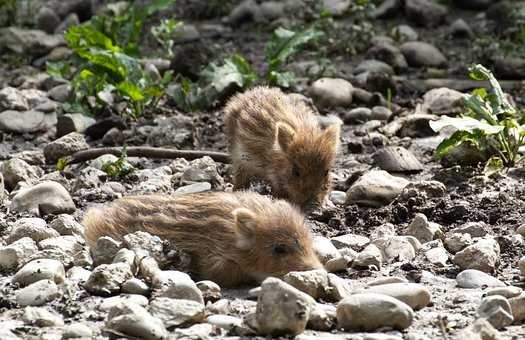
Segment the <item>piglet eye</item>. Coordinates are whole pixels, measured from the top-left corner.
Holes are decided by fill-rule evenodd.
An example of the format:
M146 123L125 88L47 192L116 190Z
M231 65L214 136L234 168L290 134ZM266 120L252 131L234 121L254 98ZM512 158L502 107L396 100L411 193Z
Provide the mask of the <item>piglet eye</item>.
M297 164L294 164L292 168L292 176L296 177L300 177L301 175L299 167Z
M282 244L277 244L272 246L272 253L275 255L282 255L287 253L288 251L286 246Z

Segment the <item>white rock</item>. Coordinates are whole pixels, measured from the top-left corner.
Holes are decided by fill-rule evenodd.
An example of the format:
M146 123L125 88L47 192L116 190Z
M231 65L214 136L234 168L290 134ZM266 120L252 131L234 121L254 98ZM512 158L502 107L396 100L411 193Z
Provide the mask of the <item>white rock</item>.
M228 331L233 330L231 329L239 328L243 326L243 320L237 317L226 315L211 315L206 318L207 323L219 327Z
M204 301L210 301L214 302L220 299L221 297L221 289L219 285L212 281L208 280L204 280L202 281L196 282L196 285L199 289L202 292Z
M385 261L389 262L393 261L397 261L401 262L405 261L409 261L415 258L415 251L414 247L410 241L406 238L401 236L395 236L388 239L385 243L383 247L382 251Z
M82 284L82 285L88 280L90 275L91 275L91 271L83 268L81 267L76 266L69 269L66 274L67 279L77 284Z
M122 291L123 293L132 294L138 294L142 295L147 296L150 292L149 286L143 281L137 278L132 278L126 281L125 281L123 285L122 286Z
M49 225L49 226L57 231L60 235L83 235L84 229L82 225L76 221L74 217L70 215L66 214L61 214L55 218Z
M328 289L328 273L324 270L318 269L320 270L313 270L300 272L296 271L290 272L283 277L283 281L301 291L311 296L316 300L323 296Z
M463 108L463 104L462 103L465 96L464 94L458 91L452 89L446 88L437 88L429 91L423 96L423 109L429 113L439 115L460 113Z
M346 201L346 194L344 191L340 191L334 190L332 191L331 191L329 196L331 201L335 204L338 205L344 205Z
M525 277L525 256L524 256L519 260L518 267L519 265L520 275L523 277Z
M364 247L370 243L370 239L364 236L355 234L344 234L330 239L331 241L337 249L346 248L350 248L356 250L360 250Z
M376 207L380 207L388 204L394 200L402 191L409 181L403 178L390 175L388 172L381 170L371 170L366 173L357 180L347 191L347 204L355 204Z
M19 182L25 182L28 184L32 184L39 178L43 175L43 170L39 167L30 165L23 160L16 158L12 158L12 159L4 161L0 169L3 174L6 187L12 189L14 189Z
M202 292L199 289L193 280L186 273L170 270L172 271L162 271L159 275L154 278L153 286L155 291L154 294L157 297L165 297L175 299L183 299L192 300L202 304L204 303Z
M12 225L12 229L8 237L7 242L10 243L14 242L23 238L29 237L30 238L37 242L39 242L45 239L59 236L58 232L52 229L47 227L47 223L43 219L39 218L20 218Z
M8 110L25 111L29 109L29 105L26 98L22 94L18 89L8 86L0 90L0 111Z
M49 214L72 213L77 209L68 191L59 183L52 181L46 181L32 187L20 190L12 199L11 208L13 211L22 212L26 211L35 214Z
M62 157L70 155L78 151L84 150L89 148L89 146L85 140L84 136L77 132L72 132L55 140L45 145L43 150L46 162L54 164Z
M379 278L371 281L367 283L367 286L373 286L390 284L397 283L408 283L408 280L404 278L398 277L382 277L384 278Z
M107 264L112 263L114 258L121 248L121 242L114 240L107 236L102 236L97 240L93 254L94 260L96 265L103 264Z
M19 269L26 260L29 257L38 251L37 245L31 238L27 237L23 237L15 242L5 246L0 247L0 269L4 271L9 271Z
M148 300L145 296L141 295L133 294L121 294L117 296L110 297L103 299L102 303L97 308L102 311L109 312L113 308L121 304L133 303L143 307L146 307L148 304Z
M19 305L23 307L26 306L39 306L51 301L60 296L59 291L57 286L54 281L48 280L40 280L25 287L21 289L16 292L16 300Z
M415 310L418 310L429 305L431 301L431 295L429 290L425 286L414 283L388 283L390 284L374 285L365 290L364 293L372 293L388 295L397 299L405 303Z
M114 332L117 334L123 334L132 337L149 340L160 340L168 338L168 333L161 320L152 316L144 307L129 302L127 303L122 303L119 305L112 308L108 315L108 320L106 323L106 329Z
M310 314L311 307L315 302L313 298L280 280L279 279L270 277L263 281L257 304L256 316L258 331L262 334L299 334L304 331Z
M430 249L425 252L425 256L429 262L433 264L441 267L445 267L447 264L448 259L449 261L449 255L445 249L441 247L437 247Z
M468 246L472 245L472 239L470 235L471 234L463 233L449 233L451 234L447 234L444 241L447 248L450 252L454 254L462 250Z
M470 246L455 254L454 261L461 269L475 269L490 273L494 272L496 267L499 262L500 247L496 240L490 238L482 239Z
M321 78L312 83L310 90L310 95L314 98L315 102L321 106L328 107L332 107L336 106L347 107L352 103L353 95L353 87L351 83L343 79L331 78Z
M523 323L525 320L525 295L523 292L521 295L511 298L508 300L510 304L515 323Z
M84 324L80 323L74 323L67 325L64 327L63 336L62 334L63 339L82 338L92 338L93 332L92 328Z
M502 296L508 299L511 298L519 296L523 291L521 288L514 286L508 286L506 287L498 288L494 288L486 290L485 293L486 296L492 296L497 295Z
M431 241L436 238L442 236L441 226L435 223L428 221L427 217L423 214L417 213L412 221L408 227L408 234L413 236L417 238L421 243L425 243Z
M482 300L480 305L477 310L478 317L485 318L493 326L498 329L511 325L514 319L512 315L511 307L507 299L504 297L496 295L497 296L490 296L486 297Z
M0 112L0 131L14 132L22 134L25 133L34 133L40 131L44 131L48 130L56 125L57 117L55 112L51 113L46 113L35 110L31 110L20 112L11 110Z
M314 236L313 241L313 248L319 259L322 263L326 263L327 261L341 256L337 249L328 238L321 236Z
M94 269L84 286L87 291L92 294L105 296L114 294L119 292L123 283L133 276L128 265L123 263L117 263L113 264L104 264L99 266Z
M353 261L352 266L354 268L367 268L373 265L377 269L381 268L383 260L383 256L380 249L374 244L369 244L364 250L360 252L356 259Z
M17 283L21 286L24 287L32 283L42 280L48 279L60 284L64 282L65 276L65 272L63 264L59 261L48 259L41 259L32 261L23 266L14 276L12 279L12 283Z
M483 319L476 319L473 324L457 333L456 337L453 339L460 340L464 339L473 340L503 340L503 338L500 334L487 320Z
M505 287L505 284L496 278L484 272L478 270L472 269L468 269L461 272L457 275L456 280L458 287L465 288L480 288L484 286L491 287Z
M204 305L195 301L178 299L164 298L154 298L149 305L149 312L155 317L163 321L166 328L177 327L183 325L187 326L196 323L203 322L205 317L204 310Z
M369 293L363 294L356 294L344 299L337 306L337 314L338 328L347 331L372 331L384 327L391 327L395 329L402 330L410 326L414 317L414 312L408 305L396 299L386 295Z
M22 318L25 324L38 327L57 327L65 325L63 319L60 315L54 313L47 310L42 307L29 307L25 307L24 312Z
M331 305L316 303L312 305L307 326L309 330L310 329L322 331L328 331L334 328L336 321L336 307Z

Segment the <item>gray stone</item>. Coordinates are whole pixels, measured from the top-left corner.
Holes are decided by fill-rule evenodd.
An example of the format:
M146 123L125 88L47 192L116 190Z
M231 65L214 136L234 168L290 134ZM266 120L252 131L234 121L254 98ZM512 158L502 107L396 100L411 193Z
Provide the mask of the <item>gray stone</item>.
M355 294L341 301L337 306L337 314L338 328L342 328L346 331L372 331L384 327L391 327L395 329L402 330L408 328L412 323L414 316L413 310L406 304L392 297L382 294L367 293L363 294Z
M335 78L321 78L312 83L309 92L310 95L319 106L326 107L347 107L352 103L353 95L353 87L351 83L343 79Z
M507 79L512 79L521 80L525 79L525 58L513 57L507 57L503 58L498 58L495 62L495 66L496 76L500 78Z
M123 133L119 128L115 127L107 131L102 138L102 143L105 145L112 146L121 145L125 142L125 137Z
M128 265L124 263L116 263L114 264L104 264L99 266L94 269L84 286L88 292L94 295L108 296L119 292L123 283L133 276Z
M370 243L370 239L364 236L356 234L344 234L330 239L333 244L337 249L346 248L350 248L356 250L360 250Z
M323 331L329 331L335 327L336 323L336 307L331 305L316 303L312 305L307 326L309 329Z
M465 9L478 10L482 10L486 9L495 2L492 0L453 0L454 4L459 7Z
M419 37L418 33L411 26L405 25L401 25L394 27L391 32L391 35L398 41L404 42L409 41L417 41Z
M42 307L31 307L29 306L24 308L22 319L26 325L29 325L37 327L59 327L64 325L64 322L62 316L55 313L49 311Z
M399 10L402 8L403 4L401 0L385 0L380 3L376 9L372 12L371 16L374 18L380 19L384 19L393 17L398 14Z
M60 23L60 19L56 13L51 9L47 7L42 7L38 12L36 18L37 23L37 27L42 30L49 34L52 34Z
M105 328L111 332L114 332L118 334L123 334L130 337L148 340L160 340L168 338L168 332L160 319L154 317L142 306L129 302L125 303L122 303L112 308L109 313Z
M405 13L408 19L421 26L428 27L432 27L436 26L440 24L444 21L448 14L448 9L444 6L429 0L405 0Z
M355 204L376 207L380 207L388 204L394 200L402 191L409 181L400 177L394 177L387 172L382 170L371 170L363 175L351 186L347 192L347 200L346 204Z
M73 216L66 214L61 214L55 218L49 225L49 227L54 229L61 235L83 235L84 228L81 224L77 222Z
M6 110L25 111L30 108L26 98L22 94L18 89L8 86L0 90L0 111Z
M63 283L65 278L65 272L63 264L59 261L47 259L38 260L32 261L23 266L12 278L12 283L17 283L21 286L24 287L41 280L49 279L59 284Z
M20 134L27 133L31 133L48 130L56 125L57 118L55 113L44 113L40 111L32 110L20 112L18 111L8 110L0 113L0 130L2 131L20 133Z
M301 272L290 272L283 277L283 281L301 291L308 294L312 297L317 300L325 294L328 289L328 276L325 270L320 269L318 270L313 270Z
M450 33L453 37L458 38L473 38L475 35L470 26L461 18L459 18L452 23L450 27Z
M148 309L153 316L163 321L166 328L177 327L183 325L187 326L195 323L199 323L203 322L205 318L204 305L194 301L188 300L164 298L155 298L150 303Z
M468 269L459 273L456 278L457 285L462 288L480 288L484 286L489 287L505 287L505 284L496 278L484 272L478 270L472 269Z
M175 299L183 299L195 301L201 304L204 303L203 295L193 280L185 273L171 270L169 271L162 271L159 275L154 278L153 284L155 297L165 297Z
M351 4L351 0L322 0L322 2L323 8L336 17L341 16L345 14L349 8Z
M117 307L122 304L132 303L144 307L148 306L148 300L145 296L141 295L133 294L121 294L116 296L110 297L103 299L102 303L97 308L102 311L109 312L112 308Z
M24 55L36 56L36 57L44 55L48 53L55 48L59 46L64 46L66 43L63 36L59 35L49 35L42 31L18 28L14 27L0 28L0 47L6 47L16 53Z
M394 75L394 71L392 67L388 64L382 61L373 59L366 59L358 64L353 71L354 74L359 74L367 72L377 73L381 73L390 75Z
M315 302L313 298L282 281L276 278L271 277L264 280L261 285L261 290L257 304L256 316L258 332L262 334L272 334L276 335L283 334L289 334L294 335L302 333L305 329L307 324L312 306Z
M87 325L80 323L72 323L70 324L65 326L63 332L62 338L64 339L81 338L92 338L93 332L92 328Z
M510 304L515 323L523 323L524 320L525 322L525 295L523 292L521 295L511 298L508 300Z
M206 156L201 158L191 161L188 166L183 172L181 178L181 183L206 182L210 183L214 186L218 186L223 184L223 179L218 173L217 165L210 157Z
M384 285L396 283L408 283L408 280L404 278L398 277L383 277L371 281L367 283L368 287L380 285Z
M114 240L107 236L103 236L98 239L96 243L95 247L93 251L94 260L96 265L103 264L107 264L112 263L115 256L121 247L121 242Z
M400 261L398 262L410 261L414 259L416 255L415 252L416 250L410 241L406 237L400 236L393 236L385 241L381 248L383 255L383 259L387 262ZM373 242L378 243L378 239Z
M40 214L44 215L49 214L72 213L77 209L68 191L59 183L52 181L45 181L35 186L21 190L12 198L11 208L13 211L26 212L30 212L34 214Z
M368 268L372 266L379 270L383 261L383 256L381 250L377 246L373 244L369 244L364 250L360 252L356 259L353 261L352 266L354 268Z
M175 190L175 194L185 195L186 194L200 193L203 192L210 191L212 187L210 183L208 182L198 182L200 183L196 183L180 187Z
M505 297L499 296L489 296L484 298L478 308L477 313L478 317L484 318L493 326L498 329L511 325L514 320L512 313L511 307L508 301Z
M95 123L95 119L84 115L80 113L73 113L71 114L65 114L58 117L57 122L57 138L64 136L72 132L84 133L87 128Z
M430 90L423 95L423 102L422 109L427 112L432 114L439 115L453 115L459 113L463 110L463 100L465 99L465 95L458 91L451 89L443 87L444 88L437 88Z
M525 277L525 256L524 256L519 260L518 267L519 265L520 275L523 277Z
M219 285L212 281L208 280L204 280L202 281L196 282L196 284L200 291L202 292L203 298L205 302L210 301L214 302L219 300L220 298L221 300L221 289Z
M56 34L62 34L66 32L70 27L75 26L80 24L80 20L77 14L75 13L69 13L56 28L54 32Z
M28 237L37 242L39 242L45 239L59 236L58 232L48 227L44 219L38 218L22 218L13 223L11 231L7 239L7 243L11 243L24 238Z
M458 227L453 229L451 232L458 233L464 233L469 234L472 238L478 237L480 238L488 235L491 233L490 226L483 222L468 222Z
M19 305L23 307L28 306L39 306L47 303L54 300L60 296L58 288L55 282L48 280L40 280L25 287L21 289L16 292L16 300Z
M332 203L339 205L344 205L346 201L346 194L344 191L340 191L334 190L330 192L329 196Z
M411 152L404 148L399 146L395 147L387 146L376 151L372 156L375 165L382 169L387 171L398 172L417 172L423 170L423 166L420 162Z
M390 284L373 285L363 292L368 293L384 294L395 298L405 303L413 309L418 310L423 308L429 305L431 301L431 295L429 290L425 286L414 283L388 283Z
M467 339L472 340L503 340L503 338L500 334L487 320L483 319L476 319L473 324L464 329L457 333L455 340Z
M44 155L47 163L56 163L61 157L68 156L78 151L84 150L89 148L89 146L86 142L84 136L81 134L76 132L72 132L53 141L49 143L44 146Z
M521 288L514 286L507 286L509 287L495 288L489 289L485 291L485 295L488 296L502 296L508 299L519 296L523 291Z
M34 240L29 237L24 237L8 245L0 247L0 270L8 272L20 268L23 264L31 255L35 254L38 250L37 246Z
M432 248L428 250L425 252L425 256L429 262L433 264L441 267L445 267L446 266L449 259L449 255L445 249L441 246L437 246L439 247Z
M391 66L397 70L404 70L408 67L408 63L400 49L392 44L384 42L382 42L373 45L367 52L367 57L379 60L384 62Z
M371 119L373 120L377 120L386 121L392 116L392 112L389 108L382 106L374 106L372 109Z
M472 239L470 235L471 234L463 233L449 233L451 234L446 234L445 240L444 241L447 248L450 252L454 254L458 252L471 245L472 243Z
M313 247L316 254L319 259L323 264L330 260L340 257L340 253L339 252L329 239L322 236L314 236L313 241Z
M16 158L12 158L12 159L4 161L0 169L3 174L4 179L7 189L14 189L17 183L23 181L30 185L43 175L43 170L39 167L30 165L24 161L20 159Z
M79 266L91 266L93 262L88 249L85 244L84 240L78 236L68 235L51 238L48 238L39 242L39 245L42 250L50 250L62 252L72 259L72 264Z
M401 45L401 51L406 59L410 66L418 67L422 66L427 67L436 67L443 66L447 61L446 57L434 46L425 42L411 41L412 42L407 42Z
M352 109L344 114L343 121L347 124L360 124L366 122L370 120L372 115L372 110L368 108L364 107L360 107Z
M407 233L417 238L421 243L425 243L441 237L443 233L439 224L428 221L427 217L421 213L417 213L412 221L408 227Z
M150 289L148 285L143 281L137 278L131 278L124 282L122 286L122 291L123 293L132 294L137 294L146 296L150 293Z

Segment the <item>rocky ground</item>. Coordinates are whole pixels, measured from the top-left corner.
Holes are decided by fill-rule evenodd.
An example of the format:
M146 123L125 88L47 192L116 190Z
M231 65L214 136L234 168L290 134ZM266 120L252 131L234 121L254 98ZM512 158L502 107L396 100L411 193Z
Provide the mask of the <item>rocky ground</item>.
M157 110L135 120L119 116L88 117L81 114L63 114L63 104L72 100L69 82L45 74L43 64L69 55L61 34L65 26L90 18L89 1L78 0L60 3L51 1L17 28L0 29L0 270L0 339L120 338L187 339L262 337L274 334L301 339L522 339L525 335L525 256L525 185L525 172L520 165L491 178L484 176L482 166L455 165L469 154L455 153L438 162L433 151L446 134L436 134L427 123L444 115L454 116L461 112L464 93L485 84L466 80L468 63L482 62L493 70L518 107L523 108L525 61L519 46L508 45L509 13L525 8L522 1L463 0L434 2L428 0L382 1L364 17L348 14L351 1L323 1L335 18L325 55L331 66L320 76L316 49L307 49L288 65L300 78L289 92L299 93L319 111L319 121L325 125L342 122L341 149L333 172L334 186L327 205L308 216L308 224L316 236L315 248L327 271L293 272L282 279L268 279L259 287L227 288L171 269L185 270L183 264L165 265L174 260L171 247L156 237L141 233L128 235L123 243L102 237L94 250L86 247L81 222L85 209L130 194L164 193L169 195L212 190L232 191L230 166L205 157L190 161L130 157L126 160L137 170L122 178L113 178L103 165L118 158L109 154L56 171L56 161L77 151L104 146L158 146L181 149L226 151L221 108L184 114L166 100ZM312 20L314 4L309 1L221 3L180 0L173 12L185 21L185 32L177 37L172 68L189 74L206 63L208 49L229 53L240 52L258 68L262 68L263 47L274 27ZM170 61L158 61L154 65L163 73ZM263 185L252 188L266 193Z

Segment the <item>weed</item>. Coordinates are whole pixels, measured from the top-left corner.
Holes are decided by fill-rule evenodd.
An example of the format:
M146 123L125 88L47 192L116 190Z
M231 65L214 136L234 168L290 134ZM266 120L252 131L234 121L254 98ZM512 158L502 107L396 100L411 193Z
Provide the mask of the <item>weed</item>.
M183 25L183 23L179 21L172 19L163 19L160 24L152 27L151 32L154 37L158 43L163 49L165 56L171 59L174 56L173 51L173 47L174 43L173 36L176 29Z
M120 156L116 161L112 162L107 162L102 165L102 169L107 175L113 179L121 179L125 177L135 171L135 168L128 162L127 157L126 148L125 145Z
M429 123L432 129L438 131L447 126L455 128L456 132L441 142L436 151L438 157L443 157L457 147L463 144L467 144L476 149L482 154L486 155L489 159L485 165L486 173L490 175L506 167L512 167L520 160L519 153L520 149L525 143L525 126L519 125L524 115L508 102L498 82L489 70L479 64L470 68L470 78L477 80L489 80L491 90L478 89L466 97L464 104L467 110L463 116L458 118L444 117L437 121Z

